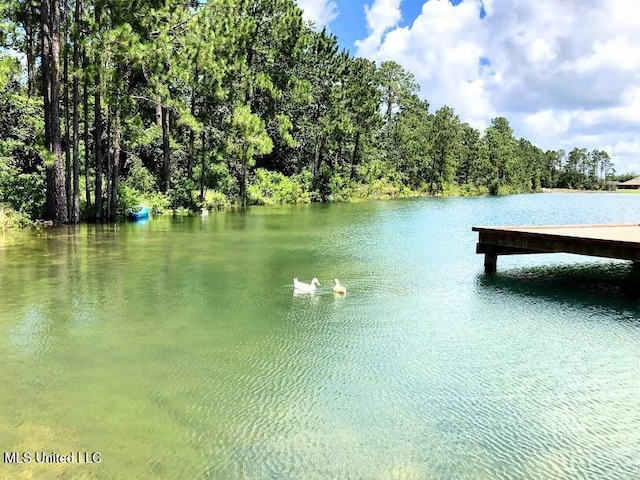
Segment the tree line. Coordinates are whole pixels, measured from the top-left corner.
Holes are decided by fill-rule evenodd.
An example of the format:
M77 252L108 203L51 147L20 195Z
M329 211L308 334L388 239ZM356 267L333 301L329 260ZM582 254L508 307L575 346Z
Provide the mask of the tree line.
M506 117L494 118L484 133L463 122L449 105L431 113L428 102L418 96L419 88L412 74L393 61L377 64L340 49L336 36L305 23L294 0L8 0L0 6L0 145L0 203L31 218L45 218L60 223L112 221L142 199L156 208L192 208L216 204L346 200L419 194L490 194L538 191L544 187L604 188L615 171L609 155L602 150L543 151L524 138L516 139Z

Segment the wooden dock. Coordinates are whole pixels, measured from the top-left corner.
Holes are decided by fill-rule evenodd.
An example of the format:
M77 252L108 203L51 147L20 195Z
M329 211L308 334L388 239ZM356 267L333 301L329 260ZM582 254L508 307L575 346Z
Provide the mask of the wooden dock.
M486 273L495 273L497 264L497 256L502 255L542 253L567 253L628 260L640 265L640 224L620 224L616 225L582 225L475 227L471 230L479 232L479 239L477 244L476 253L485 255L484 262Z

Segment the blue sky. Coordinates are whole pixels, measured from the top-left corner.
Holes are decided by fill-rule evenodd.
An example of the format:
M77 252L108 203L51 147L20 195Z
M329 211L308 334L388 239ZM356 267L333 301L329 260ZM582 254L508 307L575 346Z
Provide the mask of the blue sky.
M355 0L336 0L337 9L339 14L329 25L331 32L337 35L341 46L355 52L355 41L367 37L367 29L366 20L364 14L364 5L372 2L368 2ZM400 5L402 13L402 19L399 24L401 26L406 26L412 23L421 11L424 0L404 0ZM456 4L462 0L454 0Z
M367 28L365 16L365 5L371 5L372 1L354 0L334 0L337 9L338 15L329 25L330 31L337 36L341 46L355 53L355 41L367 37ZM399 23L399 27L410 26L420 13L425 0L403 0L400 5L402 19ZM449 0L454 5L460 4L462 0Z
M413 73L421 87L420 95L428 100L433 111L446 104L454 108L460 119L483 131L494 117L505 116L510 122L516 137L524 137L543 149L599 148L610 154L619 173L634 171L640 174L640 34L640 10L634 1L625 0L296 0L308 18L337 35L341 45L356 55L376 61L394 60Z

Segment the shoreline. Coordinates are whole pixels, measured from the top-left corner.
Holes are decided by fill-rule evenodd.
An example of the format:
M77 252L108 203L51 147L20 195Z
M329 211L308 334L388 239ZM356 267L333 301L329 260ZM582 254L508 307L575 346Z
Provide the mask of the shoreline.
M618 190L586 190L580 189L558 188L542 188L542 193L618 193Z
M470 195L464 195L452 193L446 194L441 193L435 195L422 192L412 192L398 195L380 194L361 197L356 196L338 200L334 200L318 203L356 203L372 201L384 201L413 198L445 198L468 197L491 196L485 193L477 193ZM59 226L50 221L45 221L41 219L34 220L22 221L15 225L4 225L0 221L0 233L5 233L14 230L23 230L34 228L37 230L44 228ZM537 192L529 192L532 193L545 193L549 194L560 193L640 193L640 190L590 190L563 188L543 188ZM175 210L170 209L156 214L162 216L166 215L170 216L197 215L201 209L191 210L184 208L180 208ZM252 207L283 205L293 205L306 202L275 202L269 203L248 204L245 208ZM225 204L221 210L233 210L243 208L236 204ZM0 220L13 215L6 215L5 210L0 209ZM83 220L79 224L95 224L95 222ZM119 219L114 222L105 222L105 224L118 223L127 219ZM221 209L219 204L216 208L211 207L206 210ZM504 195L518 195L523 193L508 193Z

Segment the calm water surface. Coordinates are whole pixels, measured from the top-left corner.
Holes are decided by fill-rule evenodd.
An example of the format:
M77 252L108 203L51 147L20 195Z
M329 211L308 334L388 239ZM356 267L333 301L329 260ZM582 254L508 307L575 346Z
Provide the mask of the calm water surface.
M640 195L606 194L543 194L490 198L435 199L251 209L247 213L217 212L203 218L154 219L147 223L32 232L0 238L0 442L2 451L59 453L100 451L100 464L0 464L0 478L213 479L633 479L640 477L640 287L630 281L628 263L566 255L500 256L496 277L484 277L482 256L476 255L474 225L638 222ZM315 296L293 297L291 283L295 275L308 282L314 275L323 283ZM349 289L345 298L335 298L330 289L335 276Z

